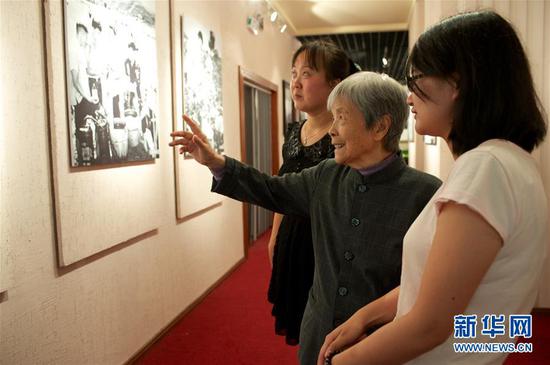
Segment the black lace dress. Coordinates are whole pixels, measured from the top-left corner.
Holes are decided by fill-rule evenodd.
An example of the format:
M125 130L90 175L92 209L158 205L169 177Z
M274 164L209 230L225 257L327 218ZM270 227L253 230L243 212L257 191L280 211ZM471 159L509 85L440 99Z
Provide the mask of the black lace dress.
M274 252L272 273L268 293L268 299L273 305L272 314L275 318L275 330L278 335L286 336L286 344L295 345L299 343L300 326L310 288L312 284L314 268L314 261L311 232L310 218L295 216L284 216L279 229ZM296 122L289 126L283 146L283 163L279 171L279 175L299 171L316 165L324 159L334 157L334 149L328 134L311 146L302 145L300 137L301 128L304 122Z

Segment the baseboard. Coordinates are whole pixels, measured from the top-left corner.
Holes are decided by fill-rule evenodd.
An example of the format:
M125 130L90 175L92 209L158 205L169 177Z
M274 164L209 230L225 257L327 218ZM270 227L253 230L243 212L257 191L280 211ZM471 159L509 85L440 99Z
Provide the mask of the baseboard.
M221 277L214 283L199 297L195 300L179 314L165 327L146 344L125 362L124 365L129 365L133 364L163 337L167 333L186 315L197 306L218 286L230 275L235 271L235 269L241 265L246 260L247 259L243 257L235 264Z

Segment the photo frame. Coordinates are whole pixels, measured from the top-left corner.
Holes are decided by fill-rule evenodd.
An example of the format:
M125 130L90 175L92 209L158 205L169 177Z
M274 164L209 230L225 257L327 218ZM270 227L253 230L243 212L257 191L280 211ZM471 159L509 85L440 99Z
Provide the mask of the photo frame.
M64 40L66 36L65 5L69 0L64 1L47 1L43 3L45 43L47 73L48 121L50 133L50 154L52 170L52 182L58 266L65 268L77 263L99 257L115 247L132 242L158 228L163 218L163 208L162 199L157 198L162 195L162 168L153 158L146 161L120 162L107 165L100 162L73 166L73 152L67 138L72 134L70 123L71 103L69 85L71 74L66 61L71 56ZM156 3L136 1L126 3L129 13L139 8L147 12L152 17L156 17ZM98 19L107 19L105 12L109 9L103 6L91 9L91 18L88 12L83 12L83 16L91 21L96 14ZM79 0L83 6L95 5L95 1ZM155 79L150 82L158 83L158 74L149 76ZM158 59L156 51L148 57Z
M295 121L294 117L295 113L294 103L293 102L290 87L290 82L283 80L282 83L282 95L283 117L283 133L285 134L289 127L291 123Z
M424 135L423 138L424 144L427 145L437 145L437 137L428 135Z
M223 202L220 195L209 192L212 181L212 176L209 170L203 168L193 159L180 155L178 149L174 148L173 153L174 163L175 197L176 217L179 222L183 222L218 206ZM193 70L191 65L186 64L184 55L185 45L185 34L186 22L193 23L203 29L198 22L194 21L177 10L177 1L170 0L170 16L172 80L172 115L173 121L172 130L181 130L185 128L182 116L186 110L186 91L185 76L186 72L194 72L201 76L201 70ZM214 34L218 47L221 43L221 33L218 29L212 28L205 32L207 41L210 36L210 30ZM223 152L223 134L221 136L220 152ZM223 132L223 125L217 130ZM223 118L223 109L219 109L221 114ZM199 110L201 109L199 104L195 104ZM220 78L223 76L220 69Z
M67 98L67 112L69 128L70 162L72 167L86 167L100 165L118 167L121 163L159 159L158 95L157 60L149 55L156 54L155 8L141 0L99 3L91 0L63 0L63 15Z
M220 154L224 152L223 100L222 89L222 70L221 33L201 23L190 17L186 17L185 21L180 20L180 34L182 57L183 107L184 113L196 121L201 129L208 139L213 149ZM187 153L185 158L191 158Z

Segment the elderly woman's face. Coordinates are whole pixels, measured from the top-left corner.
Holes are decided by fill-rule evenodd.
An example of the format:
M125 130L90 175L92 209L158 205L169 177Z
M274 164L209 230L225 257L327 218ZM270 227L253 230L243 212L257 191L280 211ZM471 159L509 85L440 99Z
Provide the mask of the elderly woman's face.
M337 97L332 104L333 124L329 132L332 138L332 143L335 148L335 161L340 164L344 164L357 169L369 167L371 163L371 152L380 147L381 143L373 130L367 130L366 123L363 114L356 105L351 102L348 98L342 97Z

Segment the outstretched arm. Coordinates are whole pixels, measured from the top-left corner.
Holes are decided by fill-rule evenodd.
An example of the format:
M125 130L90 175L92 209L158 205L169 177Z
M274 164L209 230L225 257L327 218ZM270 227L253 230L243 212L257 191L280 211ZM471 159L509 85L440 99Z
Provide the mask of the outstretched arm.
M212 191L240 201L247 202L258 205L270 210L284 214L291 214L303 216L309 216L310 200L314 192L318 178L318 171L314 168L304 170L297 174L287 174L283 176L273 176L261 173L256 169L241 163L229 157L225 157L215 152L209 144L208 140L197 124L189 116L184 116L184 120L190 127L192 131L177 131L170 133L174 140L168 145L179 148L180 153L189 152L197 162L210 168L213 172L222 170L223 178L215 181Z
M183 118L185 122L190 128L191 132L183 130L179 131L175 131L171 133L171 137L174 137L173 141L169 143L170 146L175 147L179 146L179 153L182 154L186 152L190 153L197 162L213 170L223 169L225 165L225 157L215 151L210 145L207 138L197 124L191 118L184 114Z

